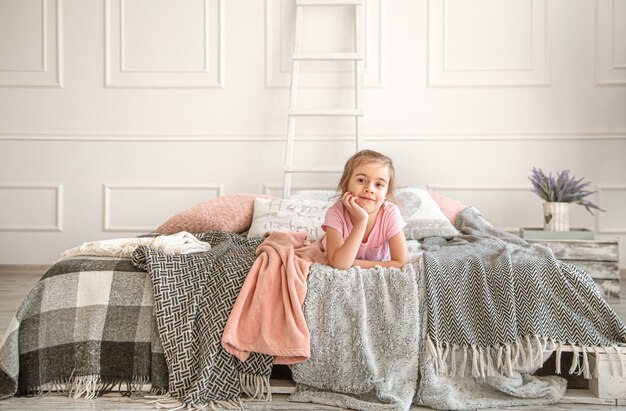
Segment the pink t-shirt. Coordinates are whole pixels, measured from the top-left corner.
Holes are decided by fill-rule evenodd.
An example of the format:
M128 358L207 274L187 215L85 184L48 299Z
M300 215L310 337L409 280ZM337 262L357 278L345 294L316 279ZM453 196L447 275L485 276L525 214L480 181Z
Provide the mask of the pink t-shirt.
M390 260L389 239L403 229L406 224L403 219L397 206L389 201L385 201L378 213L374 225L367 241L361 244L357 253L356 259L372 261L381 261ZM335 228L341 235L345 241L353 228L348 212L340 201L332 206L327 210L322 228L325 232L327 227ZM326 249L326 238L323 239L323 245Z

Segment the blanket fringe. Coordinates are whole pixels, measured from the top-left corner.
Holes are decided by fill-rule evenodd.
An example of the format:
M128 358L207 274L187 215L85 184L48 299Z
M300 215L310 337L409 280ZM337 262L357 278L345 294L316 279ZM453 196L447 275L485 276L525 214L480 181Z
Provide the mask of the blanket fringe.
M478 366L478 357L479 355L475 345L471 347L472 351L472 375L475 379L476 378L480 377L480 372Z
M557 374L561 374L561 357L563 348L563 344L562 342L558 342L558 344L556 352L556 372Z
M75 399L83 397L86 399L93 399L105 393L112 391L117 384L117 390L126 393L129 396L138 396L142 395L142 390L145 384L150 383L150 378L136 376L131 379L116 378L112 379L108 378L103 378L98 375L78 376L66 386L69 396ZM122 391L122 384L126 384L126 390Z
M471 376L475 378L485 378L493 376L497 373L512 376L514 371L521 368L540 367L544 361L544 351L548 350L555 351L556 365L556 373L561 375L561 356L566 344L572 347L573 358L568 371L571 375L575 373L589 379L597 377L602 372L598 366L598 360L592 370L589 355L597 357L601 354L606 355L609 361L609 371L611 376L625 376L626 368L624 361L626 350L616 345L595 347L583 345L577 346L567 342L558 341L538 335L528 335L519 338L513 342L482 347L475 345L470 346L451 344L435 340L431 337L426 338L425 350L427 357L432 360L436 376L465 376L466 365L471 367Z
M173 397L168 393L163 395L149 396L145 396L148 404L154 404L157 409L166 409L170 411L187 410L204 410L208 409L216 411L220 409L235 410L243 410L244 408L242 401L238 399L228 400L216 400L210 401L204 404L187 404Z
M36 387L32 387L27 390L28 394L40 396L51 394L53 392L57 392L74 399L84 398L87 399L92 399L114 390L117 385L117 390L128 396L141 396L145 393L142 392L144 385L150 383L150 378L143 376L136 376L131 379L115 377L103 377L97 374L89 375L76 376L73 371L69 377L54 380ZM167 389L152 388L149 394L165 394ZM122 384L126 384L126 389L122 391Z
M152 396L156 396L165 395L168 393L168 389L166 388L151 388L151 389L148 395Z
M434 366L436 375L442 375L440 374L439 365L439 356L437 352L437 348L434 345L431 338L426 338L426 348L427 356L433 359ZM463 369L464 369L465 359L466 358L464 355L463 365Z
M70 383L69 392L69 397L76 399L80 398L84 396L85 399L93 399L97 396L99 388L103 385L101 379L99 375L87 375L85 376L80 376L75 378L73 382Z
M247 400L262 401L271 401L272 399L270 381L269 377L265 377L260 375L241 372L239 374L240 383L242 392L249 397Z
M582 369L583 375L585 379L589 379L591 378L590 367L588 357L588 348L584 346L582 347L583 355L583 365Z
M464 346L463 349L463 359L459 376L460 374L463 378L465 375L465 368L467 361L467 347Z

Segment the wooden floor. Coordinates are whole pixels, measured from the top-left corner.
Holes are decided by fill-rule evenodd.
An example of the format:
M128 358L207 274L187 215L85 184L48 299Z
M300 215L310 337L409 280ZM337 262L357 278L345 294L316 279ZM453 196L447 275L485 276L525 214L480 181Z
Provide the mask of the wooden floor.
M56 394L41 398L13 398L0 401L0 410L48 410L52 409L75 410L118 410L125 411L154 409L153 405L146 403L144 399L133 399L122 397L116 394L111 394L94 400L72 400ZM0 266L0 336L3 335L15 311L24 297L45 271L45 267L40 266L26 267L14 267ZM288 395L275 395L271 403L248 402L246 408L252 410L335 410L339 408L308 404L300 404L287 401ZM536 406L501 408L492 408L488 410L547 410L551 411L570 410L610 411L615 410L626 411L626 406L593 405L583 404L559 404L550 406ZM626 271L622 271L622 291L620 297L607 300L625 322L626 320ZM424 410L428 408L412 407L411 410Z

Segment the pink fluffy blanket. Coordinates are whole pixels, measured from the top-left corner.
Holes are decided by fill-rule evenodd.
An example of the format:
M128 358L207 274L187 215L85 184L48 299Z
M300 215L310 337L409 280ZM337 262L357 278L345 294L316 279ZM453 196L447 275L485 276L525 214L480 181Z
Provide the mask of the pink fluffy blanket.
M257 258L243 285L226 324L221 342L225 350L245 362L252 351L272 355L276 364L292 364L305 361L310 357L310 338L302 308L307 288L307 279L310 267L315 262L326 262L320 242L308 243L305 232L271 232L256 251Z

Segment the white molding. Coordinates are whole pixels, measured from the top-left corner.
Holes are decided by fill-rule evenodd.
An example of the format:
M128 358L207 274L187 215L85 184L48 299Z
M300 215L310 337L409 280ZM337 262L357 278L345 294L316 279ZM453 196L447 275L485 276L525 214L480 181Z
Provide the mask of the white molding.
M615 0L596 0L595 5L595 63L596 85L601 86L622 86L626 85L626 67L617 65L615 62L614 50L615 29L614 25L615 21ZM626 25L626 22L621 23Z
M11 88L17 87L22 88L63 88L63 33L62 29L63 23L63 0L42 0L42 49L43 67L35 69L4 69L0 70L0 88L6 87ZM48 31L49 20L55 20L56 31L55 32L56 37L55 41L51 41ZM55 14L53 19L49 15L51 7L47 7L50 1L54 1L55 7ZM55 45L55 51L49 50L51 43Z
M62 19L63 11L63 0L57 0L57 82L59 87L63 87L63 76L64 72L63 59L64 61L63 47L64 41L63 30L61 30L62 25L64 24Z
M287 71L283 66L283 45L281 41L285 35L281 16L283 0L265 0L265 88L288 88L290 84L290 67ZM366 0L365 7L365 31L364 87L369 88L382 88L384 75L384 0ZM344 71L308 72L301 68L300 81L300 88L319 88L324 89L347 88L352 87L354 72L350 70ZM373 34L378 40L376 44L377 54L377 60L368 59L368 46ZM378 26L378 33L371 33L372 28L368 30L368 15L373 19L376 18ZM375 1L377 5L378 15L371 17L372 12L367 11L375 8L371 6ZM277 14L279 16L278 23L274 21ZM279 57L275 59L271 57L275 55ZM375 66L376 70L372 70Z
M125 26L125 17L123 4L128 0L119 0L123 3L120 9L120 64L120 73L173 73L177 74L182 73L207 73L210 71L209 62L209 58L210 52L209 47L209 3L208 5L209 0L204 0L203 4L204 8L203 18L204 28L204 47L203 51L204 57L204 67L199 70L189 69L191 70L164 70L142 69L132 69L126 68L125 55L126 57L125 48L126 40L124 28Z
M385 69L384 47L386 38L385 37L385 0L380 0L379 9L378 23L379 27L378 39L378 79L376 83L376 87L384 87ZM365 33L365 38L367 38L367 33ZM364 85L367 86L367 81Z
M465 184L447 184L433 183L426 186L431 190L435 191L442 190L482 191L527 191L532 192L532 186L529 184L485 184L479 185L473 184L469 185Z
M225 76L226 72L225 35L225 3L223 0L219 0L218 5L218 20L219 24L218 39L218 46L219 48L218 53L219 59L217 68L218 70L218 85L221 89L226 87Z
M153 88L157 89L166 88L225 88L225 0L204 0L205 46L205 70L151 70L147 69L133 70L124 68L122 47L124 43L122 27L120 23L120 49L115 48L112 42L112 26L111 5L113 1L119 1L121 8L123 0L105 0L105 57L104 61L105 67L105 87L118 88ZM210 19L210 13L211 3L215 3L215 12L217 16L217 27L214 34L208 32L211 28ZM211 37L217 37L216 44L216 61L213 66L209 67L211 60L209 56L211 52L209 41ZM115 69L113 65L117 57L113 58L113 51L119 51L120 67ZM120 21L124 17L120 7Z
M601 223L602 212L596 211L594 215L594 231L599 234L619 234L626 235L626 227L616 227L604 229L600 229ZM601 196L603 192L612 191L622 191L626 193L626 185L622 184L598 184L596 186L597 192L595 196L595 204L600 205Z
M427 7L427 52L428 60L426 85L430 87L530 87L538 86L542 87L550 85L550 69L547 0L528 0L531 4L532 59L530 68L509 68L479 69L473 68L449 70L445 66L445 42L444 38L445 18L444 0L428 0Z
M445 184L435 183L433 184L427 184L428 189L436 192L448 190L453 191L478 191L501 192L505 191L524 192L532 192L532 186L529 184L492 184L476 185L454 184ZM499 229L509 232L518 233L521 227L519 226L498 226Z
M0 141L76 141L95 142L110 141L133 142L240 142L285 142L285 133L252 133L248 131L211 131L201 132L180 130L176 132L99 131L23 132L0 132ZM605 131L599 130L585 132L581 131L563 132L540 131L531 133L510 131L500 132L410 132L370 133L364 134L364 140L372 142L415 141L533 141L587 141L610 140L626 140L626 131ZM354 135L350 133L301 133L295 140L302 141L320 142L329 141L354 141Z
M103 218L104 224L103 231L114 232L147 232L151 231L156 227L148 226L138 226L128 225L124 226L118 225L111 224L111 191L116 189L127 190L157 189L170 190L195 190L215 190L218 197L224 195L224 185L212 183L123 183L107 184L103 184L104 196Z
M529 185L472 185L447 184L428 184L427 187L434 191L444 190L457 191L455 190L464 191L528 191L532 192L532 187ZM600 225L601 212L595 212L594 217L594 232L601 235L610 234L626 234L626 227L617 227L605 229L600 229ZM595 203L599 205L602 192L611 191L622 191L626 192L626 185L620 184L598 184L591 188L597 190L595 198ZM519 232L519 227L499 227L506 231Z
M27 183L0 183L0 189L12 189L33 190L54 189L56 198L55 205L56 210L55 215L55 224L20 224L0 225L0 231L25 231L29 232L36 231L50 231L63 232L64 200L63 184Z
M336 190L336 185L310 184L302 184L298 185L292 185L291 193L297 192L303 190ZM282 197L283 185L278 183L264 183L262 186L262 193L264 194L271 195L277 197Z
M47 54L46 46L47 42L47 26L46 19L47 9L45 0L41 0L42 24L42 33L41 42L42 46L41 51L42 67L34 68L5 68L7 69L0 68L0 73L7 72L46 72L47 68L47 60L46 62Z

